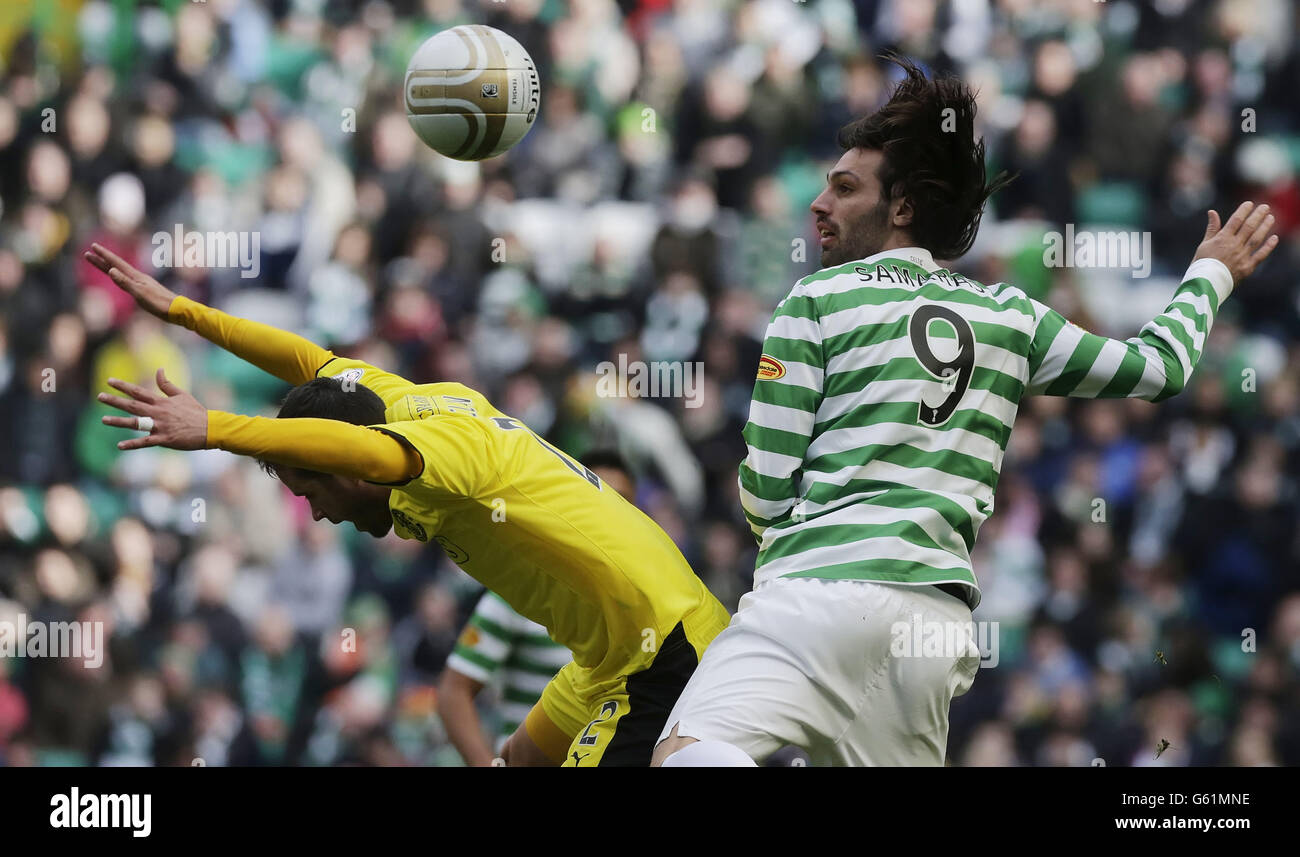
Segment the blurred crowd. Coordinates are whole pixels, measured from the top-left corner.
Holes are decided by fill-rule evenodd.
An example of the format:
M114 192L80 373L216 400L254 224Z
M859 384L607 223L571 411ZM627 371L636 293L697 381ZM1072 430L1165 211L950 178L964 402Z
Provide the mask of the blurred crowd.
M271 415L286 386L186 332L149 318L79 255L98 240L187 296L283 327L416 380L466 382L572 454L616 448L638 476L638 504L672 536L705 583L732 609L749 586L756 549L736 500L736 472L762 335L775 305L818 261L808 206L837 155L835 129L882 104L894 78L879 54L892 49L976 85L990 168L1020 173L987 210L977 245L956 267L983 282L1010 281L1090 330L1126 338L1162 309L1205 231L1205 211L1263 199L1276 213L1282 247L1225 305L1188 391L1164 404L1036 398L1025 403L1003 465L996 506L973 557L985 596L975 619L997 623L998 660L952 708L952 765L1300 765L1300 187L1300 16L1291 0L214 0L36 0L0 17L0 496L0 619L104 621L108 652L97 670L75 660L0 658L0 765L457 765L437 715L436 680L480 589L433 545L365 536L324 522L252 463L221 452L119 451L94 398L110 375L149 383L158 367L210 408ZM508 155L479 164L448 161L421 146L406 123L400 88L408 56L425 37L459 23L489 23L516 37L539 65L543 89L538 126ZM1044 266L1042 235L1067 225L1152 233L1153 276ZM702 363L702 406L671 398L598 397L595 367L618 358ZM262 254L256 278L232 268L157 267L155 234L184 231L257 233Z

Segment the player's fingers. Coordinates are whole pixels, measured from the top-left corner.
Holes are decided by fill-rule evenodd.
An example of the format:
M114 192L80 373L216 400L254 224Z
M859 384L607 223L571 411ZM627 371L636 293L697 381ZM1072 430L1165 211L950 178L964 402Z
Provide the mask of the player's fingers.
M101 418L104 425L132 430L139 430L138 423L139 418L134 416L130 417L125 417L113 415L106 415Z
M107 393L101 393L97 396L99 401L110 406L126 412L140 416L146 416L147 406L143 403L134 400L112 395Z
M1241 227L1247 216L1253 208L1254 203L1250 201L1242 203L1233 213L1224 227L1224 231L1234 235Z
M1258 248L1258 246L1266 240L1274 224L1275 220L1274 216L1270 214L1262 219L1250 233L1249 237L1246 241L1245 245L1248 250Z
M1218 213L1214 210L1208 210L1207 227L1205 232L1204 239L1209 239L1219 232L1222 227Z
M116 447L120 450L129 450L161 445L166 442L161 435L155 433L149 435L130 439L118 442Z
M99 270L107 274L112 266L107 260L92 249L84 253L82 257Z
M115 267L122 271L126 272L135 271L134 267L108 248L98 243L92 243L92 248L95 252L109 263L111 267Z
M166 378L164 369L159 368L156 373L156 382L160 390L169 397L181 394L183 390Z
M1252 269L1268 257L1279 244L1280 240L1279 235L1273 234L1254 252L1250 258Z
M134 296L140 285L135 278L139 272L126 272L116 267L112 267L107 273L111 280L121 288Z
M126 393L142 403L153 404L157 402L157 398L149 391L143 387L120 379L110 378L107 382L109 385Z
M1239 237L1243 240L1250 241L1253 234L1268 214L1270 208L1265 204L1261 204L1253 209L1244 220L1239 231Z

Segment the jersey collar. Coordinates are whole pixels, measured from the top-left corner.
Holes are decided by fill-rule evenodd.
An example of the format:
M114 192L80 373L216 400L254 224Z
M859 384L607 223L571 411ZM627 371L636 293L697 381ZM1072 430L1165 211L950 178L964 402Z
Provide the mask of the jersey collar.
M886 259L903 259L916 265L931 273L941 269L934 261L931 252L924 248L916 247L902 247L889 249L860 260L860 264L871 264Z

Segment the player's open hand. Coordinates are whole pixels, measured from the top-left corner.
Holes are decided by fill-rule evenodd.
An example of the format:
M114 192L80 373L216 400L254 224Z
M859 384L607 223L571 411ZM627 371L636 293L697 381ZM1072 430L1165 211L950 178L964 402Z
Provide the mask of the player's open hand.
M1262 261L1269 256L1279 243L1279 237L1271 232L1275 220L1267 205L1257 205L1249 201L1241 204L1221 228L1218 213L1211 209L1208 213L1208 223L1205 235L1195 254L1193 261L1204 258L1212 258L1221 261L1231 272L1235 285L1251 274Z
M133 416L103 416L104 424L127 429L150 431L148 435L119 442L116 446L123 451L153 446L161 446L181 450L194 450L205 448L207 432L207 410L191 395L182 390L166 378L161 367L156 373L156 384L163 395L152 393L143 387L115 378L109 378L107 384L131 396L126 398L105 393L98 394L99 400Z
M168 309L176 294L165 287L154 278L140 271L107 248L97 243L92 243L91 249L82 255L87 261L109 276L116 285L131 296L141 308L164 321L168 320Z

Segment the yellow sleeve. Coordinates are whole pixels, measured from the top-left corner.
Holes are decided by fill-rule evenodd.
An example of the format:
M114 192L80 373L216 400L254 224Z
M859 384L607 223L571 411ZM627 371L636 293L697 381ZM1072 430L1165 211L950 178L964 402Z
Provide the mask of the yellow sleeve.
M168 320L185 327L226 350L289 383L296 385L309 381L317 376L317 371L335 357L331 352L295 334L262 323L235 317L182 296L176 296L168 308Z
M383 484L404 484L422 471L424 463L414 448L381 431L336 420L311 418L282 419L245 416L209 410L206 446L256 458L276 464L318 472L331 473Z
M411 392L412 382L395 374L384 371L363 361L340 357L300 336L262 323L235 317L182 296L176 296L169 307L168 321L181 325L248 362L295 386L319 377L347 377L375 392L389 406Z

